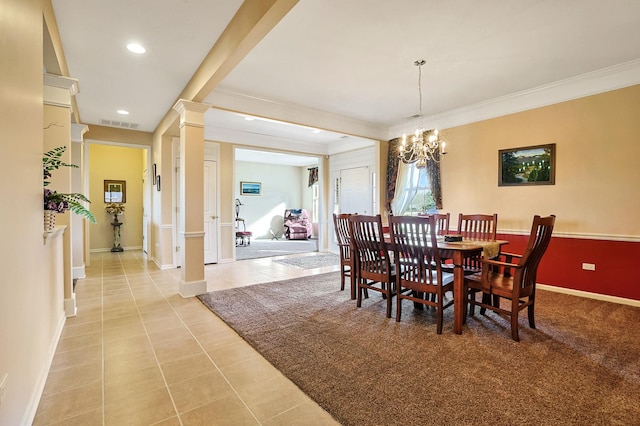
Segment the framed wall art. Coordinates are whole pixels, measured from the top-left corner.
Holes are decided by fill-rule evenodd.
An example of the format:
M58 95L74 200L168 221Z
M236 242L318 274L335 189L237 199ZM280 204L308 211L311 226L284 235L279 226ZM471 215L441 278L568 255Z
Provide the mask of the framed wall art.
M498 155L498 186L517 186L540 185L555 185L556 144L548 144L546 145L531 146L525 147L499 150Z
M104 203L126 203L126 181L122 180L104 180Z
M261 195L261 183L259 182L240 182L240 195Z

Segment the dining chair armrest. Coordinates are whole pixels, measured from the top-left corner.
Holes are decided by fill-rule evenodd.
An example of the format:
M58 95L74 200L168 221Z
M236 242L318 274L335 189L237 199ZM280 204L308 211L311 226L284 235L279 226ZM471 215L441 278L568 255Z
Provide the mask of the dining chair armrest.
M506 260L507 259L518 258L518 259L523 257L521 256L523 255L514 253L507 252L503 252L501 251L498 256L504 256Z
M501 261L492 259L482 259L482 275L486 275L490 272L494 272L499 273L501 268L504 275L510 275L510 268L519 268L520 265L508 262Z

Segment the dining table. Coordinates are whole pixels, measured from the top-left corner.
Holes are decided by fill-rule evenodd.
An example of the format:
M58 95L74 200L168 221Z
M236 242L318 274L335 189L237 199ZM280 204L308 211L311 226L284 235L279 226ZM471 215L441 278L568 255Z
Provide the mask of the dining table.
M439 251L442 259L451 259L453 268L454 282L453 280L454 316L454 331L457 335L462 333L462 326L464 322L465 309L464 272L464 259L470 257L481 255L489 258L494 257L498 254L502 246L509 243L505 240L478 240L464 239L461 241L446 241L443 236L439 236L437 242ZM388 248L391 249L391 244L390 235L385 232L384 239Z

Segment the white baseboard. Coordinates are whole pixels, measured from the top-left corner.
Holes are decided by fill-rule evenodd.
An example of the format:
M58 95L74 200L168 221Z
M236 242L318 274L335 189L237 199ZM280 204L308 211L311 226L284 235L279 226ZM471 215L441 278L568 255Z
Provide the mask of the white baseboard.
M90 253L110 252L111 251L111 247L107 248L100 248L90 249ZM126 247L122 247L124 251L135 250L142 250L142 246L130 246Z
M156 258L154 257L150 259L159 269L164 270L171 269L175 269L175 265L171 264L160 264Z
M66 316L62 315L57 325L47 354L47 358L45 361L45 366L30 400L21 425L32 425L39 405L50 370L55 354L66 320Z
M184 298L194 297L198 295L205 294L207 291L207 284L206 280L186 282L184 282L181 280L179 284L179 294Z
M598 300L614 303L622 304L636 307L640 307L640 300L636 300L601 294L577 290L542 284L536 284L537 288L544 290L583 297Z
M81 265L83 266L75 267L72 269L72 273L73 279L82 279L86 278L85 267L85 265Z

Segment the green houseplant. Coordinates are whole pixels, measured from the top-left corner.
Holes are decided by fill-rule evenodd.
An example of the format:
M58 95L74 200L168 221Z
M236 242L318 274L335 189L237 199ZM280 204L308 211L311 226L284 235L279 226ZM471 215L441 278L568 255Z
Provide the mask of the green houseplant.
M43 181L44 191L43 204L45 211L51 211L57 213L63 213L68 210L85 218L92 223L96 223L96 218L81 202L91 202L84 195L77 193L59 193L46 188L50 184L51 172L62 167L70 167L77 168L78 166L61 161L61 157L67 147L58 147L44 153L43 158Z

